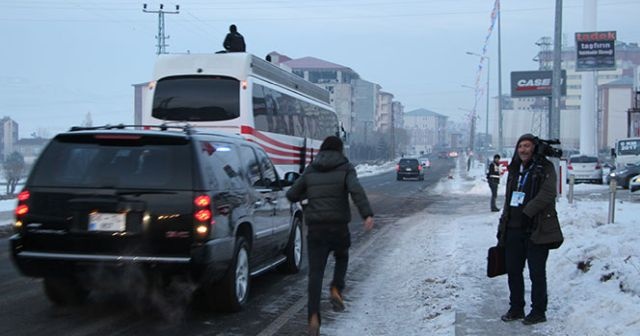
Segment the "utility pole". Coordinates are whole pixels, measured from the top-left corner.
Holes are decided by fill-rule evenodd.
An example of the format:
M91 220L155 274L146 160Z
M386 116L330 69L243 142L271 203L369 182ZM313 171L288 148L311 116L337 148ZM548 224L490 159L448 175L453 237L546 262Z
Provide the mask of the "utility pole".
M159 10L153 11L147 9L147 5L146 2L143 6L143 12L148 13L158 13L158 33L156 37L158 41L156 54L158 55L162 54L166 54L166 47L168 46L165 41L167 39L171 36L165 36L164 14L179 14L179 5L175 5L175 11L168 11L164 10L164 5L162 4L159 5Z
M562 45L561 41L562 37L562 0L556 0L555 23L553 45L554 43L553 54L552 90L552 104L549 117L549 138L554 139L560 139L560 113L561 91L561 65Z

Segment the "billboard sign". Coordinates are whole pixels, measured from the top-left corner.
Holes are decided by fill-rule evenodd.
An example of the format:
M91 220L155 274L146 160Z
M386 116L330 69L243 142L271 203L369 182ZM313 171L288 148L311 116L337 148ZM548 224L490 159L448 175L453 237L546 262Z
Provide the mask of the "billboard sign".
M606 31L604 32L595 32L575 33L576 51L576 71L616 70L615 52L616 31Z
M552 96L552 71L517 71L515 72L511 72L511 97L523 97L546 96ZM561 70L561 94L566 96L566 70Z

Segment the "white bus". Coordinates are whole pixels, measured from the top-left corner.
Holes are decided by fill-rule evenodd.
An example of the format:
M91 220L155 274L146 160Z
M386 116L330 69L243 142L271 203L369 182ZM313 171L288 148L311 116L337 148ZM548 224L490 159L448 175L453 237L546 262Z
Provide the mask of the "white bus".
M612 151L615 156L616 169L623 169L626 164L631 163L635 163L640 161L640 137L634 137L632 138L626 138L617 140L615 144L615 148L612 149Z
M263 147L281 174L291 171L301 172L318 151L321 143L328 135L340 135L337 115L330 104L329 92L269 62L247 53L220 53L216 54L181 54L159 55L155 66L153 80L148 86L151 105L142 114L142 125L156 125L171 121L186 122L197 128L207 128L235 133L257 143Z

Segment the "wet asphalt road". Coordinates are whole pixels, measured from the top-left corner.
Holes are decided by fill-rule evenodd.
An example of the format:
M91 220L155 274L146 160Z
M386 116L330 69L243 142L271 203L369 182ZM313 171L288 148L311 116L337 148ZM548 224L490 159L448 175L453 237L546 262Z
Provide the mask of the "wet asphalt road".
M243 311L233 314L222 314L205 311L190 302L191 287L187 284L177 284L173 295L169 297L155 293L142 298L136 284L111 279L105 290L92 292L88 302L78 307L57 307L48 302L43 292L41 280L20 276L9 260L7 239L0 240L0 335L175 335L302 335L306 333L306 259L300 274L290 275L272 272L253 279L250 301ZM447 176L454 163L449 160L434 160L431 168L427 170L424 181L396 181L395 171L374 176L361 178L375 213L375 229L365 234L356 210L352 208L354 220L351 224L353 244L348 278L356 285L359 278L365 277L371 270L361 256L372 251L367 247L373 244L391 244L393 234L387 225L428 207L431 202L425 191L432 187L442 178ZM331 316L327 315L326 322L330 323Z

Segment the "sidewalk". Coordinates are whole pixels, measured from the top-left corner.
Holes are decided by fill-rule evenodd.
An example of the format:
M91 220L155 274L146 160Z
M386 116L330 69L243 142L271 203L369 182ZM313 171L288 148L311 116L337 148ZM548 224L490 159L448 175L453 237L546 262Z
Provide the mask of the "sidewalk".
M547 267L549 302L546 323L526 327L519 322L504 323L499 318L508 308L508 292L506 275L489 280L486 276L486 249L496 243L495 235L500 214L489 212L489 188L482 179L483 171L477 166L468 174L457 169L452 180L443 180L428 196L437 201L421 214L399 220L394 228L393 244L384 244L374 253L354 262L371 263L372 273L361 282L348 284L347 309L344 313L331 315L332 323L323 326L322 334L327 335L611 335L636 335L640 327L640 248L637 243L640 238L639 222L635 218L640 211L640 205L626 202L617 205L617 220L615 224L606 224L607 203L603 201L583 201L570 205L562 198L556 203L565 238L562 248L550 252ZM529 303L529 283L526 279L527 312Z

